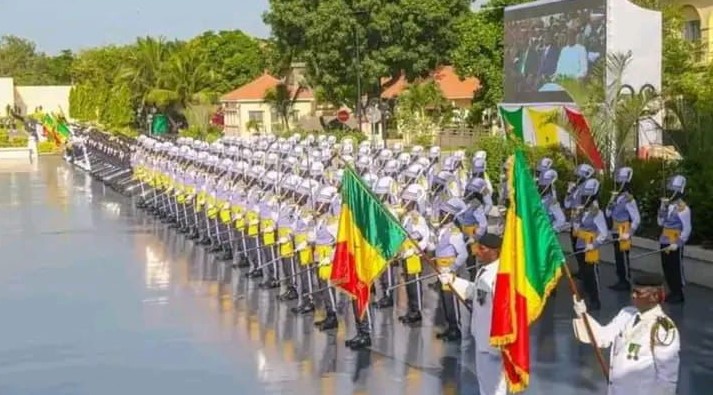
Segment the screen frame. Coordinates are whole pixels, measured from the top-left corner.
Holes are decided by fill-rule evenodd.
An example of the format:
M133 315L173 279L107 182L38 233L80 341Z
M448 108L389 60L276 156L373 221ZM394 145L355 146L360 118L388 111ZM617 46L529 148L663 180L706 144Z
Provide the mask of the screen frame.
M503 42L503 51L506 52L508 47L506 25L511 22L575 11L588 8L600 8L604 10L605 29L603 46L607 54L608 26L607 18L608 10L608 0L545 0L504 7ZM508 84L507 75L507 66L503 64L503 102L508 103L528 104L535 103L556 103L569 104L575 102L565 91L543 92L515 92L515 84ZM513 91L509 90L508 86L513 87Z

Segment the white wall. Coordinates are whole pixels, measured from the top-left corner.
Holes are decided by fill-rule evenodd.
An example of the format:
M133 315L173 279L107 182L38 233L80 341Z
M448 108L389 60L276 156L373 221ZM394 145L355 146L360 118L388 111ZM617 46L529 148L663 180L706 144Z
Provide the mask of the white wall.
M270 105L263 102L238 102L236 103L226 103L225 116L224 120L226 133L233 135L246 135L249 133L246 126L250 119L250 112L259 111L263 112L263 129L259 132L266 133L273 133L272 126L273 123L280 123L280 119L272 119L272 109ZM299 117L308 116L314 114L315 108L314 101L297 101L294 106L293 109L299 112Z
M15 89L15 104L20 107L22 115L33 114L37 107L42 107L42 111L46 113L62 113L70 120L69 109L69 94L72 86L17 86Z
M12 78L6 78L2 77L4 78L0 78L0 117L6 116L5 109L7 105L14 107L15 103L14 82Z
M662 87L662 16L660 12L639 7L626 0L609 0L607 14L607 53L626 53L631 51L632 59L625 73L623 81L638 91L644 84L650 84L659 91Z

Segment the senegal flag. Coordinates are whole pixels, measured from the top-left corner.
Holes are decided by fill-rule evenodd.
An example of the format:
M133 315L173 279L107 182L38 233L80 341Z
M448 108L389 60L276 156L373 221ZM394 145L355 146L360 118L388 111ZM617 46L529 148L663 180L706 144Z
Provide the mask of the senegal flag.
M400 224L371 192L351 167L347 167L342 178L341 192L342 202L337 239L332 269L331 279L333 283L354 297L357 302L357 315L362 318L368 305L371 285L381 274L391 259L396 256L407 237L407 233Z
M537 189L523 152L519 150L515 153L509 172L508 185L510 204L507 213L501 253L493 300L493 313L491 327L491 344L502 349L504 370L510 392L519 392L525 390L529 383L530 362L529 355L529 326L540 316L549 295L556 285L561 275L565 258L555 232L551 225L549 217L543 206Z

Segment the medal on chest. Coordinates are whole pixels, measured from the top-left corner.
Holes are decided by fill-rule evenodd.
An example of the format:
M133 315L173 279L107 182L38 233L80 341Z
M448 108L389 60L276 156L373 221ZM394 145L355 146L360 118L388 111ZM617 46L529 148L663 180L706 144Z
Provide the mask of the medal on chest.
M639 354L641 349L641 345L633 342L628 344L627 351L627 360L635 360L635 361L639 359Z

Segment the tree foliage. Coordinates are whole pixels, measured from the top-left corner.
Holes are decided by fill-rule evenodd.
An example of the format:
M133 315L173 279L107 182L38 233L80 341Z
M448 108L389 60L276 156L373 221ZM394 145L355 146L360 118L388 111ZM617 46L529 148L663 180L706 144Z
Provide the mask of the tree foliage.
M70 69L75 56L68 50L63 51L57 56L49 56L37 51L34 42L18 37L9 35L0 37L0 77L13 77L17 85L54 85L67 84L71 83Z
M0 37L0 76L12 76L18 85L74 84L70 97L69 115L74 119L102 124L110 128L126 128L135 124L137 114L146 115L148 106L183 117L189 106L206 102L215 103L219 95L246 83L268 68L270 59L274 59L273 45L236 31L207 32L188 41L168 41L160 37L140 37L133 44L121 46L111 45L84 50L76 54L66 50L55 56L49 56L37 51L34 42L14 36Z
M490 0L480 11L464 13L456 25L456 31L459 37L458 44L452 52L453 63L457 71L461 76L478 78L482 86L476 97L476 102L480 106L475 106L473 110L477 112L496 105L503 99L503 71L504 45L503 41L504 11L505 7L526 2L531 0Z
M357 75L361 77L363 92L369 97L379 97L384 79L395 80L402 72L408 80L427 75L437 66L448 62L450 51L458 40L454 26L459 15L469 12L470 0L326 0L317 2L309 0L270 0L270 9L264 16L265 22L271 26L276 48L289 60L303 60L307 65L309 84L317 90L324 100L338 106L347 105L354 109L357 95L356 86ZM357 50L360 56L360 65L356 61Z
M435 135L449 119L452 113L452 109L444 98L438 85L433 80L410 85L397 99L396 118L399 130L402 134L406 144L417 142L422 145L430 145Z

